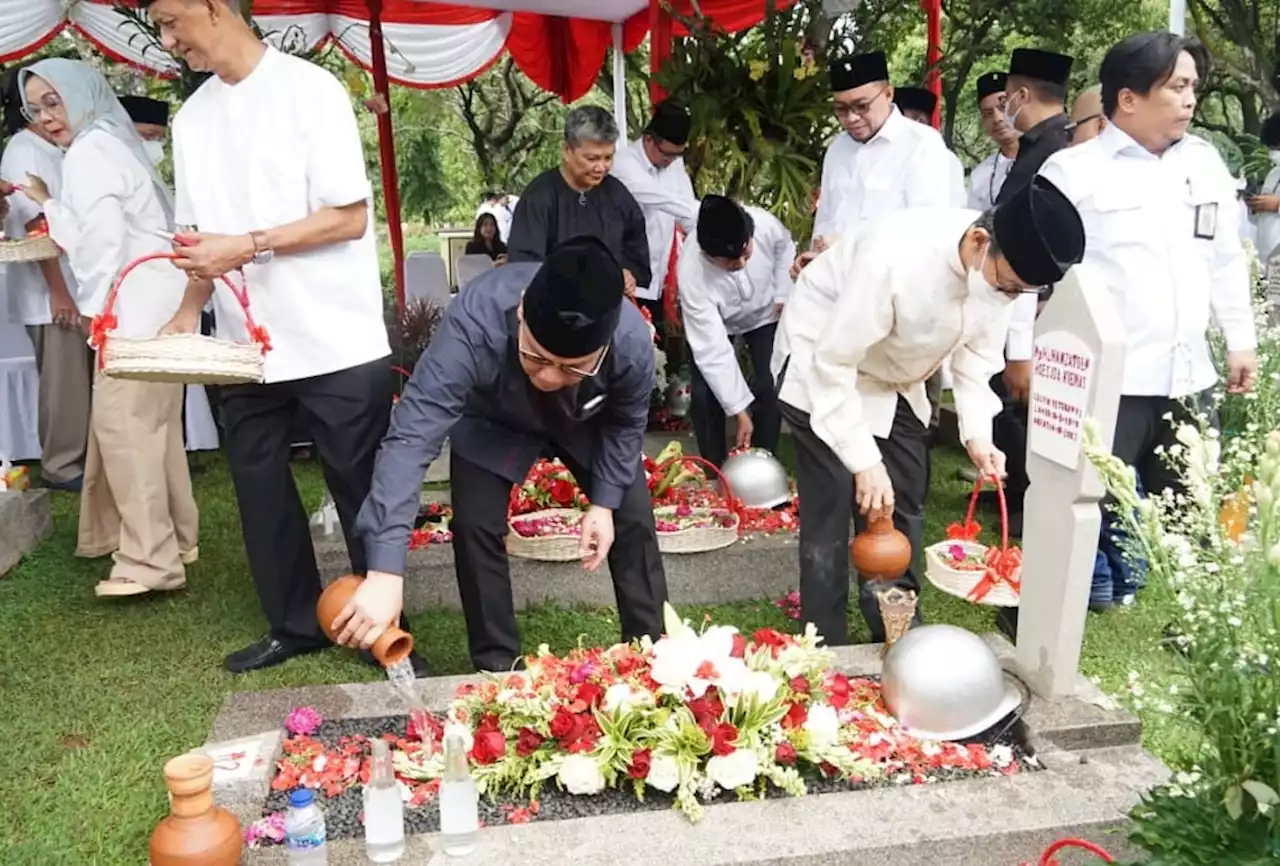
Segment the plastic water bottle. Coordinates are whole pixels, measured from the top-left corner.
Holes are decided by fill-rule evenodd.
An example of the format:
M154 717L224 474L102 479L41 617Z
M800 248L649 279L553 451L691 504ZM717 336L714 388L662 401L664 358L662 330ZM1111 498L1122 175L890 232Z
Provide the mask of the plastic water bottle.
M461 733L456 731L446 731L444 748L445 760L445 770L438 793L440 820L440 844L442 852L451 856L465 856L474 852L478 825L478 791L469 770L464 741Z
M380 738L372 741L372 763L370 783L363 788L364 821L366 852L367 858L374 863L392 863L403 855L405 848L404 807L399 786L396 781L388 743Z
M290 807L285 818L285 843L288 866L327 866L326 829L323 813L315 802L313 792L305 788L294 791L290 796Z

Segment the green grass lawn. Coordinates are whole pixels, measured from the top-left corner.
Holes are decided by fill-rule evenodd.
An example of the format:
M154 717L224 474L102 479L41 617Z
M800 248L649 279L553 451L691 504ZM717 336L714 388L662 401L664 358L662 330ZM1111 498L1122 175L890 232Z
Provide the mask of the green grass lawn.
M166 759L201 744L223 699L234 691L372 680L380 675L349 652L337 649L301 658L271 670L235 677L220 669L222 656L262 636L265 628L245 562L231 482L219 457L196 457L208 470L194 479L201 510L201 561L190 569L188 588L172 596L104 602L92 595L93 584L107 574L108 562L73 558L77 501L73 494L54 494L55 534L0 584L0 732L13 749L0 780L0 864L137 864L144 861L148 835L167 807L161 768ZM1090 617L1082 668L1110 691L1120 690L1130 669L1147 671L1167 663L1155 646L1169 613L1151 604ZM521 615L526 648L545 642L562 651L580 642L611 643L618 635L615 617L609 612L546 607ZM468 670L463 621L460 613L432 611L413 617L414 635L436 673L456 673ZM939 451L936 455L927 540L939 539L946 523L962 515L969 487L954 474L965 461L960 454ZM925 589L925 617L980 631L993 629L993 612ZM790 627L770 600L705 609L715 620L749 630L761 626ZM297 473L305 501L313 507L323 494L317 466L299 463ZM1163 755L1175 747L1177 734L1162 724L1148 727L1148 745ZM683 612L700 618L703 609Z

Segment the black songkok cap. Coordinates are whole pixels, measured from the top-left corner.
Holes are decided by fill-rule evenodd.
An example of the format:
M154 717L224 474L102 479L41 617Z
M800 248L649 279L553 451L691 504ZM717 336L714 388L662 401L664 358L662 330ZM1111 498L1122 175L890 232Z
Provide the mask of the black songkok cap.
M834 93L853 89L868 83L889 80L887 61L884 52L871 52L833 61L828 67L830 87Z
M937 103L937 97L929 90L917 87L899 87L895 89L894 101L902 112L911 111L918 111L932 117Z
M999 248L1012 269L1024 283L1033 286L1051 285L1061 280L1068 269L1082 260L1085 249L1085 233L1081 218L1074 205L1054 184L1042 176L1035 176L1032 181L1007 200L996 207L993 214L993 232Z
M1068 83L1073 60L1070 56L1044 50L1019 48L1012 52L1009 76L1019 76L1061 85Z
M534 339L550 354L559 358L582 358L609 343L618 324L624 291L624 280L621 267L605 245L597 237L577 236L557 245L550 253L526 289L523 300L524 321Z
M134 123L143 123L163 126L167 126L170 110L170 103L145 97L127 96L121 96L119 100Z
M979 77L976 85L978 102L993 94L1005 92L1008 74L1004 72L989 72Z
M646 132L677 146L682 146L687 143L691 128L691 117L686 109L670 100L666 100L658 104L646 128Z
M727 197L716 195L707 195L702 199L697 224L697 235L699 246L707 256L719 258L737 259L743 255L753 235L754 225L751 217L742 206Z

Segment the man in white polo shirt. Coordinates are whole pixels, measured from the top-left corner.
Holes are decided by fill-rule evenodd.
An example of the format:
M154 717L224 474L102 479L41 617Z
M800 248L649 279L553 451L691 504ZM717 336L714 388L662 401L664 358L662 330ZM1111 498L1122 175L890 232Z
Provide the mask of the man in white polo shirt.
M264 384L224 388L222 398L226 451L237 496L250 568L270 630L265 638L225 658L226 668L237 673L269 666L328 645L315 615L320 584L305 512L289 469L290 434L295 414L305 409L328 486L336 503L355 573L365 573L364 549L350 529L370 488L375 454L388 425L392 394L381 288L364 156L349 96L327 70L263 45L237 11L238 0L156 0L145 4L166 48L194 69L215 73L180 109L173 123L178 265L191 275L184 304L168 329L193 332L215 276L243 269L254 318L270 333ZM218 337L247 341L244 314L229 292L214 293Z

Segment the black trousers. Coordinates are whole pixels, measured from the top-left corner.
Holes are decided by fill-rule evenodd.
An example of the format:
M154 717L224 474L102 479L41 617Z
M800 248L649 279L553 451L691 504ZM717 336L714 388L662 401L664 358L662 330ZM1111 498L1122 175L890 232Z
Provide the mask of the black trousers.
M834 452L811 429L808 414L782 402L779 407L793 432L800 515L800 591L803 621L815 623L827 646L849 644L847 615L850 563L850 518L858 532L865 530L865 519L853 509L853 477ZM904 399L899 397L889 438L876 440L895 493L894 525L910 539L913 562L902 578L894 582L859 582L859 608L875 642L883 642L885 634L876 593L894 584L919 593L923 551L924 503L928 488L927 430Z
M771 323L742 335L747 347L752 368L749 384L754 398L750 410L753 425L752 446L776 452L782 418L778 405L775 383L769 370L777 324ZM697 366L696 359L692 369L690 414L699 453L705 459L717 466L721 466L727 457L726 430L726 417L723 409Z
M354 520L370 490L375 456L389 424L392 397L385 358L359 366L312 378L266 384L223 387L221 397L226 452L239 507L241 526L250 568L261 605L273 636L296 645L309 646L326 642L315 614L321 587L307 516L290 469L290 447L296 417L301 409L308 413L310 430L329 492L335 501L354 573L367 572L363 544L353 533Z
M990 383L993 392L1002 400L1002 408L993 420L993 444L1005 454L1007 476L1004 482L1005 495L1011 512L1022 512L1024 498L1029 482L1026 465L1028 418L1028 404L1015 401L1004 381L1002 371L991 378Z
M1184 491L1184 485L1180 476L1166 465L1156 448L1161 448L1166 451L1177 443L1175 432L1177 425L1191 421L1191 414L1183 401L1166 397L1122 395L1119 402L1116 427L1113 439L1113 454L1136 470L1148 495L1157 495L1168 487L1178 494ZM1209 409L1212 405L1212 388L1193 398L1191 402L1201 409ZM1173 418L1172 422L1163 417L1170 412Z
M514 606L508 557L505 547L510 481L460 456L456 449L451 452L452 524L456 574L467 628L470 657L477 671L507 671L521 655L521 643ZM658 549L652 507L643 472L638 472L620 507L613 512L615 540L607 558L619 613L622 640L627 641L647 635L657 641L663 630L663 605L668 596L662 558ZM553 444L551 451L565 463L583 490L590 490L591 472ZM582 579L593 579L586 572Z

